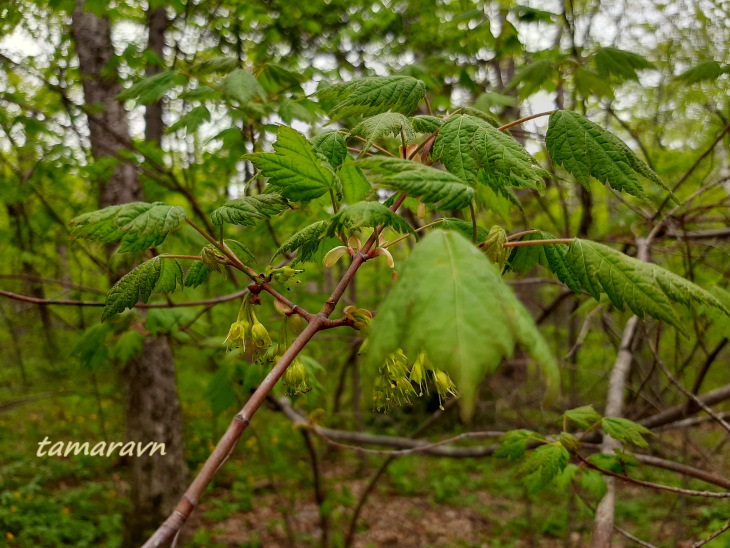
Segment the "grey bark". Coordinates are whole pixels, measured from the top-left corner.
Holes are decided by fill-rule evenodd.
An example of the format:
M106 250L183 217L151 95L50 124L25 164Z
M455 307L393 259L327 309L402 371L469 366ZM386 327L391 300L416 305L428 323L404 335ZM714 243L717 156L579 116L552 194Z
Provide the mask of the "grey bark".
M132 457L130 480L132 507L125 524L127 545L138 545L144 540L146 531L155 528L174 507L186 484L186 465L183 452L182 419L177 390L173 356L167 338L147 336L141 355L129 363L122 371L122 383L127 391L126 406L127 436L130 441L165 443L166 454L143 458ZM107 68L114 53L109 20L83 10L84 0L77 0L72 17L72 29L82 74L85 102L89 107L88 115L91 148L94 158L115 157L130 144L128 120L122 104L114 98L122 90L116 74ZM99 207L142 200L143 193L135 167L128 163L120 162L109 179L101 183L99 189ZM111 282L121 274L114 273Z
M610 375L609 384L604 416L611 417L622 417L624 404L624 394L633 358L633 346L639 322L638 316L632 316L625 326L619 351ZM616 486L615 478L606 476L607 491L597 507L594 521L593 548L610 547L614 529L614 517ZM615 449L621 447L619 443L609 435L605 435L601 447L602 453L613 454ZM649 240L637 238L638 259L645 261L649 260Z

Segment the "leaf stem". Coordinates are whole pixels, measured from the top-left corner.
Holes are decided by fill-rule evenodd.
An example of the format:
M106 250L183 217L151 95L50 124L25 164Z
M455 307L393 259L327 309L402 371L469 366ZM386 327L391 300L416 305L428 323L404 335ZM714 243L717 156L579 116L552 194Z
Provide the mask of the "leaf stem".
M400 242L413 235L408 233L393 240L380 247L387 248ZM414 228L414 232L419 232L426 229L441 223L445 219L441 218L415 229Z
M394 158L398 157L387 150L381 147L375 143L370 143L370 146L387 155ZM359 136L353 136L358 140L362 142L367 144L368 142L367 140ZM368 152L368 149L362 149L360 156Z
M163 255L159 255L160 258L165 259L172 259L189 260L193 260L200 261L203 259L199 256L189 255L179 255L169 254L165 254Z
M512 234L507 237L507 240L510 241L514 240L523 236L539 233L541 231L534 229L532 230L528 230L519 232Z
M331 199L333 207L334 214L338 214L338 206L333 189L330 189L329 192Z
M438 128L437 130L433 132L421 142L417 148L409 155L408 159L411 160L433 139L437 136L441 129L442 128Z
M469 203L472 222L472 228L473 232L472 241L476 244L478 240L478 235L477 216L476 211L473 200Z
M503 131L531 120L540 117L552 115L557 110L552 110L524 117L504 125L496 129Z
M188 217L184 220L230 260L233 266L251 278L255 283L257 280L257 273L251 268L245 265L223 242L223 246L213 237Z
M526 241L509 241L503 244L503 247L510 248L508 247L513 247L532 246L536 245L559 244L571 244L575 242L575 238L560 238L558 239L530 240Z

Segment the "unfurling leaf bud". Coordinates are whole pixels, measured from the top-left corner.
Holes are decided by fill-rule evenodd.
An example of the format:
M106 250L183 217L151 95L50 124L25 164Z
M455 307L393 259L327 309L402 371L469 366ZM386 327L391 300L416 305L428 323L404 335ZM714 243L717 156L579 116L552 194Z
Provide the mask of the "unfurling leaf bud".
M343 256L349 252L349 248L345 246L339 246L330 250L324 257L323 262L325 268L330 268L334 266L339 260Z
M373 316L373 314L368 310L351 305L344 308L343 312L344 316L352 322L352 326L367 336Z
M370 252L370 256L373 258L380 256L384 256L386 258L386 262L389 268L394 268L394 260L390 252L386 249L382 247L378 247Z
M508 256L509 249L503 246L507 241L507 236L505 230L501 227L496 225L491 228L487 238L480 246L489 259L500 267L500 271L504 270L504 266Z
M221 252L211 245L208 245L201 250L201 259L204 265L216 272L226 275L226 271L225 266L228 260Z

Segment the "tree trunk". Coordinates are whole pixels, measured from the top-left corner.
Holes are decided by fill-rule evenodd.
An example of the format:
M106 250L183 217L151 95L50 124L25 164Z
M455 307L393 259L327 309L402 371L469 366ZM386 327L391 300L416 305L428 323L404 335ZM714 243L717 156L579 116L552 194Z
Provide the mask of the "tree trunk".
M132 510L126 521L127 545L138 545L144 540L147 529L152 529L164 520L182 494L186 481L186 465L183 454L182 421L173 358L167 338L149 336L145 341L143 353L124 367L122 383L127 391L126 405L127 436L130 441L165 443L165 455L131 458L131 490ZM85 103L92 108L88 114L91 150L94 158L117 157L119 152L130 145L130 140L127 116L122 104L114 98L122 90L115 73L107 68L114 53L109 20L84 11L85 0L77 0L72 19L72 29L83 80ZM99 207L142 200L143 194L135 166L120 161L109 179L99 185ZM112 281L119 277L119 273L114 273Z

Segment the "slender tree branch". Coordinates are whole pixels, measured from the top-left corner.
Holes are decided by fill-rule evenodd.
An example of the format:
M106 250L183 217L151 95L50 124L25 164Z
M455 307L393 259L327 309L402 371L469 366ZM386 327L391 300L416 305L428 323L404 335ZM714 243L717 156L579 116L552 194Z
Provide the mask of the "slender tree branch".
M600 472L605 475L637 485L657 490L660 490L685 495L699 497L721 499L726 499L730 498L730 492L699 491L680 488L641 480L607 470L597 466L578 454L574 455L584 464L590 468Z
M557 111L554 110L545 112L535 114L521 118L499 127L498 130L503 131L515 126L519 125L523 123L540 117L552 115L552 114Z
M575 238L559 238L555 239L534 240L522 241L509 241L503 244L503 247L508 248L514 247L533 246L538 245L561 244L571 244L575 242Z
M723 527L716 531L708 537L692 544L692 548L700 548L729 530L730 530L730 521L728 521Z
M673 385L716 421L730 434L730 425L721 416L716 413L698 397L690 391L685 388L671 373L657 353L657 351L653 343L649 340L649 345L657 364Z

